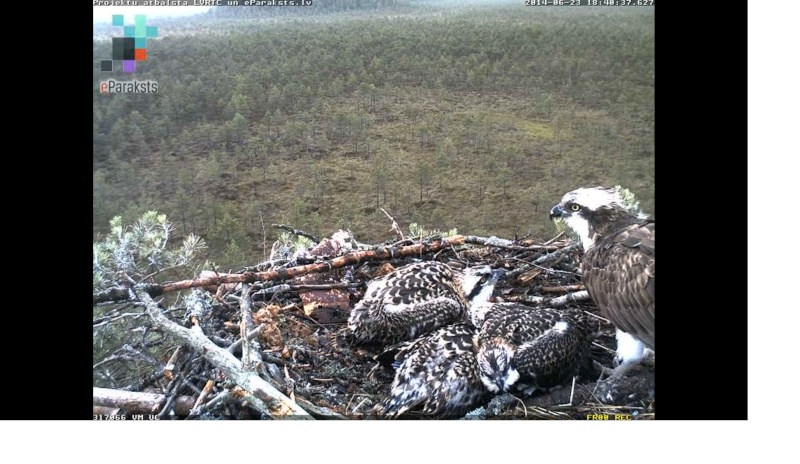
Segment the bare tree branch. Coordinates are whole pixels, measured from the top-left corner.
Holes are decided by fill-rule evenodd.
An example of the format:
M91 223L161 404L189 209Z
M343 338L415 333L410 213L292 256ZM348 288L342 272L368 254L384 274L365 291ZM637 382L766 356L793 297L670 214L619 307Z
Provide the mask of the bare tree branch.
M271 416L275 418L290 418L313 419L308 413L255 373L244 369L241 362L232 355L227 349L221 348L216 345L198 330L187 329L172 322L163 315L158 307L146 291L134 287L135 296L145 304L147 312L157 326L204 355L206 359L216 367L235 383L258 399L264 402Z
M311 240L315 243L319 243L321 241L313 235L307 233L301 230L294 229L289 226L282 224L272 224L272 227L282 229L288 231L294 235L301 236L305 237Z
M93 405L108 408L119 408L130 414L155 414L162 409L167 400L167 396L162 394L139 392L133 392L127 391L93 387ZM177 413L181 415L188 415L194 402L194 398L189 396L178 396L174 402Z

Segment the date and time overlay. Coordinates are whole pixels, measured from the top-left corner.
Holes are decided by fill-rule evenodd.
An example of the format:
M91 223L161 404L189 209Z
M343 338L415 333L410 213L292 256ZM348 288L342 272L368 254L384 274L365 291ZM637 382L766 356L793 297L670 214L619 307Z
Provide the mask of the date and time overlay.
M524 0L525 6L539 6L543 7L562 6L572 7L581 6L655 6L655 0Z

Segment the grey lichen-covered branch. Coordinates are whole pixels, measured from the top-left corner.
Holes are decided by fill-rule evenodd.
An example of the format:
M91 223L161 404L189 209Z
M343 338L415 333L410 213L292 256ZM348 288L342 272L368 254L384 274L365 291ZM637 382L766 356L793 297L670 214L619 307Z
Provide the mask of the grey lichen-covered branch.
M307 412L263 379L255 372L244 369L241 362L237 359L226 349L217 346L199 331L188 329L172 322L163 314L148 293L137 286L133 290L137 298L145 304L147 313L157 326L204 355L207 360L227 376L231 381L250 393L256 398L264 402L273 418L300 419L313 419Z
M151 284L141 288L151 296L156 296L173 291L230 283L238 283L276 280L280 281L315 272L321 272L369 261L386 260L401 257L421 255L425 253L436 252L456 245L473 244L511 249L545 251L559 250L564 246L552 245L541 245L523 246L507 245L508 240L471 236L455 235L435 239L406 246L382 246L366 251L356 251L321 262L287 268L283 268L260 272L248 272L233 274L221 274L159 285ZM122 300L126 297L121 287L112 292L98 293L94 295L94 304L112 300Z
M534 303L541 306L559 307L574 302L587 301L591 299L587 290L580 291L569 293L565 295L553 298L549 298L538 296L527 296L519 300L530 303Z

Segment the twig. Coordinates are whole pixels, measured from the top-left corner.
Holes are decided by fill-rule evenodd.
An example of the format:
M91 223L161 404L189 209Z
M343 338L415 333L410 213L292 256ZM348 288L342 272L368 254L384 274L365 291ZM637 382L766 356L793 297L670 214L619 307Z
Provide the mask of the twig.
M203 409L202 406L208 396L211 392L215 383L211 380L207 380L207 381L201 393L198 397L189 413L189 416L197 416L201 414Z
M226 403L234 399L234 395L228 390L224 390L218 394L205 404L205 410L211 411L217 407L222 403Z
M511 395L510 396L515 399L520 403L522 404L522 408L524 412L525 416L523 417L527 418L528 413L524 401L523 401L519 398L517 396Z
M481 245L513 250L521 250L532 251L536 250L555 251L563 248L562 246L550 245L531 245L529 246L513 245L513 241L506 239L502 239L494 236L490 237L466 236L464 243Z
M607 319L597 315L588 311L584 311L586 314L590 316L605 322L609 324L612 324L610 320Z
M369 398L363 398L361 402L353 408L352 413L355 414L360 408L368 399Z
M139 313L124 313L117 316L111 317L105 316L97 320L93 321L93 328L97 328L124 318L131 317L135 318L140 317L145 314L141 312Z
M239 397L242 401L242 406L246 406L256 410L261 413L268 416L272 416L271 412L269 408L265 402L258 398L252 395L249 391L245 390L238 386L233 387L233 394Z
M585 290L572 293L571 293L555 298L551 299L547 304L554 306L563 306L571 302L575 302L591 300L588 291Z
M314 236L303 231L295 229L289 226L282 224L272 224L272 227L281 229L286 230L294 235L301 236L305 237L311 240L315 243L320 243L320 240Z
M312 284L298 285L282 284L262 289L255 293L256 294L282 293L292 291L319 290L341 289L357 287L366 285L363 283L355 283L343 283L321 284Z
M267 325L263 323L258 326L247 333L245 337L237 340L227 347L227 350L233 353L240 348L245 340L249 342L251 340L259 334Z
M172 404L176 399L180 388L176 388L176 386L183 377L183 372L179 372L175 377L170 383L168 390L172 392L167 398L162 408L157 415L162 418L166 416L168 412L171 408Z
M577 243L574 243L567 246L563 247L552 253L547 254L538 258L530 264L543 264L551 260L558 258L562 255L568 253L573 250L577 249L581 246Z
M185 351L185 348L181 345L176 349L171 357L163 369L165 376L168 380L173 380L173 373L180 358Z
M590 300L588 292L584 290L553 298L547 298L539 296L534 296L528 295L521 297L508 297L507 301L522 301L536 304L542 306L551 306L555 307L559 306L563 306L569 303ZM600 317L592 314L594 316L599 318Z
M615 351L611 349L599 344L595 342L592 342L592 345L596 346L606 351L611 353L615 353Z
M380 210L390 219L392 223L391 230L393 231L400 237L401 241L405 239L404 235L402 231L395 220L385 209L381 207Z
M301 396L296 394L296 400L299 405L308 411L312 414L317 418L327 419L346 420L347 417L332 411L328 408L315 405Z
M125 361L132 360L143 360L149 364L156 366L160 366L161 363L149 356L135 349L128 344L125 344L112 355L93 365L93 370L104 364L115 361L121 360Z
M145 304L148 315L152 318L154 324L203 355L211 363L235 383L251 393L266 404L272 417L279 418L291 417L312 419L310 415L270 384L258 376L256 372L244 369L241 362L237 359L227 350L219 347L202 334L200 330L188 329L172 322L164 316L150 296L137 286L133 290L137 298Z
M538 288L541 293L564 293L573 291L577 291L585 289L584 285L578 284L574 285L552 286Z
M548 245L551 244L559 239L565 235L565 232L563 231L559 233L556 236L549 240L544 243L544 245Z
M250 284L244 283L242 287L241 296L239 299L241 312L240 335L242 354L241 360L244 367L250 370L255 366L256 362L261 360L258 350L251 353L253 350L248 337L254 323L252 318L250 297L249 296ZM257 355L258 359L254 359Z

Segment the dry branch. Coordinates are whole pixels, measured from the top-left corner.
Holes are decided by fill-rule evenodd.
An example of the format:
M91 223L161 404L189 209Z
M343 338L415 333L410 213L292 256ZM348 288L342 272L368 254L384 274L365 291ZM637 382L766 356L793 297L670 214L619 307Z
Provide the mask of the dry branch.
M308 413L255 373L244 369L241 362L237 359L226 349L218 347L198 330L190 330L172 322L163 315L157 305L146 292L134 286L134 291L137 297L145 304L147 312L157 326L204 355L207 360L216 367L235 383L250 393L256 398L264 402L272 417L279 418L291 418L312 419Z
M184 346L179 346L175 351L165 366L163 370L165 377L169 380L173 380L173 372L175 369L179 359L186 350Z
M315 272L327 271L349 265L356 265L366 261L373 261L420 255L445 249L451 246L464 244L466 236L458 235L432 241L428 243L419 243L402 247L379 247L373 250L352 252L347 254L324 262L262 272L248 272L236 274L222 274L187 280L160 285L156 284L141 285L136 287L153 297L170 292L192 288L213 286L225 283L237 283L276 280L285 280L295 277ZM109 296L108 292L95 295L93 299L95 304L104 301ZM119 299L128 299L127 290L123 298L118 294L114 293Z
M201 407L212 390L215 384L213 380L208 380L205 385L201 393L193 405L189 415L192 416L199 415L202 411Z
M303 231L295 229L283 224L272 224L272 228L273 227L281 229L288 231L294 235L301 236L305 237L311 240L315 243L319 243L321 241L314 236Z
M566 246L558 247L558 249L552 253L547 254L538 258L531 263L538 266L543 264L561 257L563 255L580 248L580 244L576 242Z
M130 414L155 414L159 412L167 402L167 396L155 393L135 392L93 387L93 405L109 408L118 408ZM176 411L179 415L188 415L190 412L195 401L194 397L186 396L178 396L174 403Z
M475 244L513 250L538 251L555 251L564 247L556 245L531 245L529 246L513 245L513 241L506 239L502 239L494 236L490 237L466 236L464 242L468 244Z
M226 349L232 353L234 353L238 350L240 350L244 340L246 339L248 342L258 335L267 325L262 323L258 326L247 333L245 337L239 339L227 347ZM238 330L241 330L241 326L239 326Z
M343 289L357 287L364 285L360 283L335 283L331 284L308 284L298 285L282 284L262 289L254 294L266 294L275 293L275 294L292 291L309 291L320 290Z
M580 284L575 285L551 286L544 286L539 289L543 293L561 293L574 292L582 290L586 287Z
M565 305L572 302L577 302L591 300L587 290L583 290L577 292L569 293L565 295L553 298L547 298L539 296L526 296L521 298L509 297L507 301L522 301L536 304L542 306L549 306L556 307Z
M405 240L404 234L393 217L383 208L379 209L390 219L392 224L391 226L391 230L394 231L401 241Z

